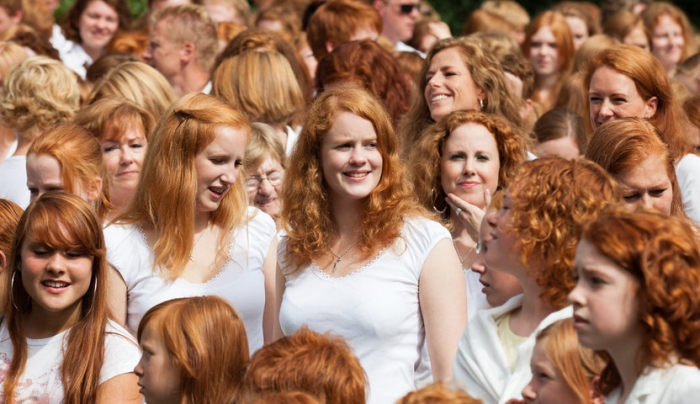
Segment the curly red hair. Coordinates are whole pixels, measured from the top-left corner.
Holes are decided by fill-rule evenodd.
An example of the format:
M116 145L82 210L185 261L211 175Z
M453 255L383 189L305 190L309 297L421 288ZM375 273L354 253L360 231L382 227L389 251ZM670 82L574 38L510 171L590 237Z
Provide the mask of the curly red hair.
M638 280L639 286L637 290L638 318L643 330L643 340L637 358L638 372L648 366L662 366L678 360L683 363L700 367L700 312L700 243L692 228L685 220L674 217L668 217L659 212L647 211L631 213L618 209L606 213L585 227L582 237L593 244L602 254ZM602 394L607 394L621 383L620 376L614 364L610 361L601 374L600 386ZM609 359L608 353L600 353L605 359Z
M543 289L540 298L555 309L561 309L567 305L567 295L575 285L571 270L573 266L575 253L583 226L595 218L603 209L619 203L621 199L619 188L614 180L604 170L594 163L583 159L571 161L558 158L545 158L527 162L520 167L512 181L510 192L513 200L511 231L517 235L520 261Z
M447 115L423 132L411 150L409 158L410 176L413 181L417 196L422 205L427 209L434 207L441 210L446 207L445 213L441 215L444 220L448 220L450 216L449 207L445 202L446 195L442 189L441 183L442 177L440 168L444 144L454 130L468 123L473 123L483 126L492 134L496 141L498 152L500 167L498 178L498 188L503 189L507 188L510 180L514 175L517 167L527 159L526 150L526 141L511 129L510 124L501 116L472 111L455 111Z
M474 398L465 392L452 390L443 384L441 383L435 383L409 393L398 401L397 404L481 404L482 401Z
M357 219L362 222L362 233L357 245L363 255L370 256L389 245L400 236L405 217L428 214L419 205L411 185L406 179L405 168L400 156L399 141L393 130L390 118L380 101L363 89L344 87L325 92L313 103L309 111L299 139L289 159L290 163L286 173L282 196L284 202L281 214L281 222L288 236L287 251L282 263L293 272L318 257L328 254L331 235L335 228L330 211L330 203L321 167L321 146L325 135L331 129L338 114L348 112L372 122L377 135L377 145L382 157L382 175L379 183L366 199L362 217Z

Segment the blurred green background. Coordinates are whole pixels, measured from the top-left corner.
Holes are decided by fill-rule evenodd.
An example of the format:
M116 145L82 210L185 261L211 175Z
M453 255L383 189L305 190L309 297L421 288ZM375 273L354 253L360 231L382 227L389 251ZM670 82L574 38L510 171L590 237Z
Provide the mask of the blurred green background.
M468 15L475 9L479 7L483 0L428 0L440 14L443 20L449 24L453 34L459 33ZM696 0L680 0L671 2L684 10L696 28L700 25L700 1ZM527 0L529 1L518 1L530 14L533 17L555 4L557 0ZM126 0L129 4L132 15L137 16L141 14L146 8L146 0ZM61 5L57 11L57 17L60 17L72 4L73 0L62 0ZM593 3L600 4L601 0L594 0Z

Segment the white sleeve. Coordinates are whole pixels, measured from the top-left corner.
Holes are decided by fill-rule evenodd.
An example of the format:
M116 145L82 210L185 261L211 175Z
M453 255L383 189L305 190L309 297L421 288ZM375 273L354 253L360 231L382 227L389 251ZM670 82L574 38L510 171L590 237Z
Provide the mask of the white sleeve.
M100 374L99 384L102 384L114 377L124 374L131 373L140 360L141 353L137 342L131 334L122 327L110 320L106 327L105 348L105 353L103 365Z
M681 192L682 200L685 212L699 227L700 225L700 157L693 154L686 154L678 163L675 168L677 179Z

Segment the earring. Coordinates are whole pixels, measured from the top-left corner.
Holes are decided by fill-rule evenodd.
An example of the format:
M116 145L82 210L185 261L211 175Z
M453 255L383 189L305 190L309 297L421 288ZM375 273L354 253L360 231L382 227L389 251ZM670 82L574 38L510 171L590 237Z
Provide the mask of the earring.
M19 312L20 310L17 305L15 301L14 295L14 291L15 275L19 273L19 271L14 271L11 277L11 286L10 295L11 301L15 309Z
M482 110L483 110L485 104L483 99L479 99L479 103Z
M437 213L441 215L442 215L446 212L447 208L447 205L444 206L441 210L436 207L434 203L433 205L433 210ZM435 189L431 189L431 197L436 194Z

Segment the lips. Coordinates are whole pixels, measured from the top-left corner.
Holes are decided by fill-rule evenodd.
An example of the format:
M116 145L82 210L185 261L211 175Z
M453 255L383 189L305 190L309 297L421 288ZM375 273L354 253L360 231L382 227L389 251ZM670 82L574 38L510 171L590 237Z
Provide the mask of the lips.
M362 178L366 177L369 173L370 172L364 171L362 172L347 172L343 174L346 176L352 178Z
M226 192L228 189L228 187L209 187L208 189L213 193L219 196L223 196Z
M448 95L442 94L437 94L439 95L434 95L430 98L430 102L433 103L448 99L449 97Z
M69 286L69 284L65 282L57 281L44 281L43 280L42 285L53 288L64 288L68 286Z
M573 324L574 328L579 328L584 326L588 324L589 322L579 315L575 314L573 316Z

